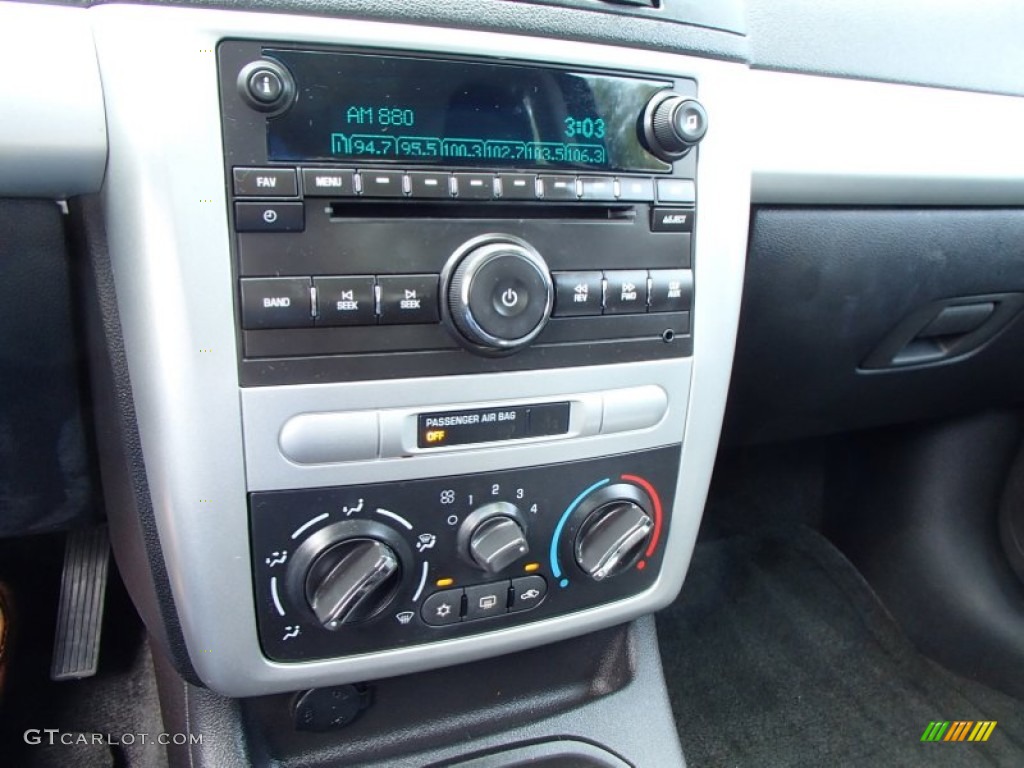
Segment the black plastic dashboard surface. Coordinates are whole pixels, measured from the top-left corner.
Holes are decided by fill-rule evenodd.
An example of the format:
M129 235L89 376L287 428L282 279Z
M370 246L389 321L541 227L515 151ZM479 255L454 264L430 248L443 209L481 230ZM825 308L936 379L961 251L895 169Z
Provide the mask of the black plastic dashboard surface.
M902 320L934 301L1024 291L1024 209L926 209L761 207L754 209L733 375L723 433L725 443L755 443L840 432L969 412L1022 401L1024 326L1019 315L971 357L927 366L865 371L862 365Z

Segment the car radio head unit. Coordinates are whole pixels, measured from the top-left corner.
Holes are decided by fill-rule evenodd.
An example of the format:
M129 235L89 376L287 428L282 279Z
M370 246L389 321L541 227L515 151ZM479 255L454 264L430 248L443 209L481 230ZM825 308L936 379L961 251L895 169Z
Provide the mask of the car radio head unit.
M691 79L453 57L296 47L250 41L223 41L218 48L226 171L231 186L241 384L255 386L513 371L685 357L692 353L693 236L696 219L696 147L708 125Z

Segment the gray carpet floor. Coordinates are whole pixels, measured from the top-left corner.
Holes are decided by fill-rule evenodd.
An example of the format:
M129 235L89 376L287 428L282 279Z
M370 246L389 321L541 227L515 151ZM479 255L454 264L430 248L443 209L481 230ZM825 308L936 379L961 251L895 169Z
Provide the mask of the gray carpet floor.
M699 544L682 595L673 606L657 615L666 679L689 768L765 766L811 767L828 766L1024 766L1024 703L944 670L917 653L852 565L822 537L806 528L760 535L738 535ZM921 743L921 735L932 720L995 720L999 723L986 743Z

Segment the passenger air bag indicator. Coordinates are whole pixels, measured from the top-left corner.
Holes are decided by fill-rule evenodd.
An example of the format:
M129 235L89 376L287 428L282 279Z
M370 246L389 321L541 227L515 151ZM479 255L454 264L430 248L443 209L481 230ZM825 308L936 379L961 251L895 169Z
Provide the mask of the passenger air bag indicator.
M470 410L435 412L418 415L417 443L419 448L434 448L568 433L570 403L564 402L539 404L528 406L509 406Z

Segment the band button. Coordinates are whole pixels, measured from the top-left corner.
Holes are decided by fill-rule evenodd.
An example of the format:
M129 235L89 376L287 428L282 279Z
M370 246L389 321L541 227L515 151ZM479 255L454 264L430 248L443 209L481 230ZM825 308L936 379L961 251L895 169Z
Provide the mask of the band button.
M242 310L243 328L247 330L290 328L304 327L313 325L310 278L248 278L241 280Z

